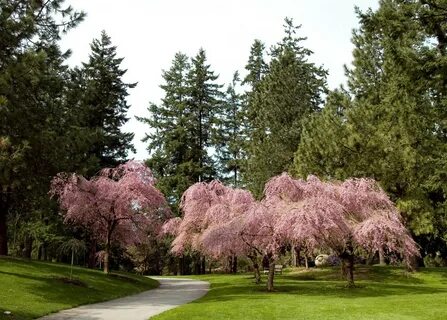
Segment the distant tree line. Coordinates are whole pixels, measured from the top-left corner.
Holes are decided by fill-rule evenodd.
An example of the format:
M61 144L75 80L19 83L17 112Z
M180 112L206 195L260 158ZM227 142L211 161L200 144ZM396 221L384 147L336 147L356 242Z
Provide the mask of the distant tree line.
M160 102L150 103L147 115L138 119L147 124L148 164L158 181L156 187L162 191L176 215L183 216L179 206L184 191L195 182L218 179L228 185L248 188L258 200L262 198L264 185L271 178L283 172L302 178L314 173L323 180L343 180L353 177L374 178L396 204L420 247L422 256L439 255L447 257L447 57L447 2L435 0L381 0L377 10L357 11L360 27L353 32L353 64L346 67L347 86L330 91L326 84L327 70L311 61L313 52L304 46L305 39L291 19L285 19L284 37L268 48L261 40L253 41L244 70L236 71L231 82L224 86L207 60L205 49L200 49L193 58L180 52L175 55L170 66L162 72L164 95ZM64 227L56 205L48 196L51 178L60 172L75 172L89 178L105 167L111 167L124 162L132 149L133 134L122 132L121 127L128 119L126 97L135 84L123 82L122 58L116 57L116 49L105 32L92 42L89 60L74 69L65 64L71 52L61 52L58 43L63 33L75 27L83 20L84 14L64 5L64 0L36 1L0 0L0 223L0 253L45 259L55 257L59 244L74 237L84 239L89 249L82 262L93 266L98 245L86 231ZM144 250L133 248L128 252L116 251L115 263L125 264L125 256L144 261L165 261L173 271L177 260L168 253L169 243L164 240L148 242ZM181 257L181 273L204 270L202 257L191 255ZM157 264L155 272L160 272L164 265Z

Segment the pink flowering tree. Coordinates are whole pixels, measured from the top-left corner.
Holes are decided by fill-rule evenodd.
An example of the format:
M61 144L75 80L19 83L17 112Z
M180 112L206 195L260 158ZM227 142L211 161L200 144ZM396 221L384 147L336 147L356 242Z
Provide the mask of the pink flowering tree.
M172 246L172 251L177 254L182 254L188 250L198 252L216 259L235 257L249 253L250 257L254 257L251 249L242 240L240 236L241 232L241 218L250 208L256 202L250 192L240 189L235 189L224 186L220 181L213 181L209 183L196 183L186 190L182 198L180 206L183 212L183 218L174 218L168 221L163 227L163 231L175 236ZM256 262L255 268L259 277L259 269Z
M141 162L135 161L130 161L115 168L104 169L96 176L89 180L80 175L62 173L57 175L52 182L50 194L57 197L65 218L65 223L79 225L91 231L104 246L104 272L109 273L109 263L110 249L112 242L124 245L136 244L144 240L149 233L158 233L164 221L170 217L170 212L166 200L160 191L155 188L155 180L150 169Z
M349 179L343 182L323 182L311 175L306 181L293 179L286 174L271 179L265 196L270 199L276 211L286 213L281 215L276 228L276 232L289 242L299 243L310 251L319 249L332 250L342 259L342 270L348 282L348 286L354 286L354 260L356 252L362 251L375 252L381 250L399 255L404 261L409 262L411 258L419 254L417 246L404 226L398 211L390 199L374 180L368 179Z
M240 189L235 189L227 187L225 195L219 198L219 202L210 207L207 213L212 222L201 235L200 240L203 250L206 254L215 258L233 257L233 262L240 256L246 256L252 261L256 283L260 281L260 276L257 251L246 242L242 236L244 228L245 217L247 214L256 203L252 194L248 191Z

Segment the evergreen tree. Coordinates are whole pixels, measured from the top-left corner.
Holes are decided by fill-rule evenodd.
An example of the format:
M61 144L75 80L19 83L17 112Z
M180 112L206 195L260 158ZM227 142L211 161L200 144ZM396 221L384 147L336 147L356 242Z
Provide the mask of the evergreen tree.
M182 53L177 53L172 61L172 65L169 70L163 72L162 76L165 82L160 86L165 93L159 105L151 103L148 110L151 116L150 118L137 118L149 126L151 132L146 135L143 141L148 143L148 150L150 154L147 164L153 171L158 180L157 186L166 196L171 205L176 207L183 193L190 184L194 183L192 165L190 137L191 128L190 130L188 119L188 107L189 91L187 83L187 76L190 71L190 67L189 58Z
M151 104L149 110L152 118L139 118L139 120L148 124L152 132L143 140L149 142L148 150L151 154L148 164L153 169L158 181L158 186L165 195L172 206L176 208L184 191L192 184L199 181L206 181L215 177L217 169L209 150L216 145L217 115L222 104L221 99L220 85L216 84L217 77L206 63L205 51L201 49L196 57L189 61L188 56L178 52L173 59L171 68L163 73L164 84L160 86L166 94L159 105Z
M214 147L214 136L216 128L216 116L222 106L222 94L220 90L222 86L215 82L218 78L210 68L206 60L206 54L204 50L200 49L197 55L191 59L191 68L187 76L188 96L187 110L188 116L187 120L191 126L191 152L192 164L195 168L194 177L194 181L211 181L217 174L215 165L210 154L210 148Z
M246 84L250 85L253 90L262 78L267 71L268 66L264 59L265 46L260 40L256 39L251 46L249 58L247 64L245 68L248 72L243 81L242 84Z
M268 72L257 84L250 95L248 110L250 123L249 156L246 178L249 187L256 196L261 196L265 182L271 177L289 169L293 161L293 156L300 140L303 119L318 109L322 101L321 96L325 89L326 71L307 61L312 52L301 45L304 38L295 37L295 33L300 27L295 27L290 19L285 19L285 36L282 41L271 49L271 61L268 68Z
M96 161L96 165L89 170L88 174L93 175L102 167L113 167L122 162L126 159L129 151L135 151L132 142L134 134L122 132L121 127L128 121L127 112L130 107L127 102L128 90L135 87L137 83L125 83L122 79L127 70L120 69L123 58L117 58L116 46L112 45L110 37L103 30L100 39L94 39L91 45L91 52L88 63L83 63L82 67L78 72L78 88L83 91L80 106L81 124L90 130L93 140L87 154Z
M426 17L435 13L427 6L422 6L424 1L409 2L392 0L381 1L380 9L359 14L361 27L354 35L353 42L355 46L353 68L347 71L350 97L345 93L337 102L339 113L335 112L334 105L328 104L328 108L312 123L307 125L296 159L296 168L301 174L320 173L341 179L352 176L365 176L375 178L391 196L403 213L409 226L426 252L433 252L446 245L440 245L439 239L447 239L445 183L440 182L446 175L445 86L440 85L445 76L432 76L445 64L442 58L444 44L440 41L435 45L430 40L437 35L427 32ZM336 136L327 139L332 132Z
M63 65L70 52L62 53L57 45L61 33L77 25L83 18L84 14L76 12L70 7L63 8L63 0L38 1L22 1L0 0L0 32L1 36L0 47L0 138L2 142L0 164L2 175L2 187L0 191L0 255L8 254L7 216L15 211L35 211L40 209L46 212L52 211L42 204L47 197L49 178L54 174L67 167L73 151L70 149L67 128L68 123L66 115L68 111L64 103L65 95L67 67Z
M227 88L224 102L218 115L218 125L216 137L216 147L217 161L219 165L219 170L222 181L226 181L235 187L240 186L241 178L241 172L246 161L245 148L246 150L247 126L245 105L243 99L243 95L237 92L238 83L240 85L239 73L235 71L232 82Z

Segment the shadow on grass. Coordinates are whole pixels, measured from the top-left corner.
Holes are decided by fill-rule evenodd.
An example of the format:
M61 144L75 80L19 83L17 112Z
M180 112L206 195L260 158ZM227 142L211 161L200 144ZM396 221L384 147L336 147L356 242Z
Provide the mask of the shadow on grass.
M259 300L277 297L294 295L298 300L300 296L320 298L333 297L350 299L376 297L435 294L447 294L447 287L440 285L437 280L447 276L447 270L424 270L423 274L427 273L430 277L419 278L420 274L408 274L402 268L386 267L365 267L359 266L356 271L357 287L353 288L346 288L346 283L341 278L339 269L331 268L307 271L275 276L275 292L266 292L265 276L262 284L254 285L252 277L243 275L235 276L222 275L222 278L210 277L211 283L211 291L203 298L192 303L201 303L237 300ZM439 285L431 285L434 283Z
M98 271L79 268L73 268L73 276L87 286L79 286L60 279L70 275L70 266L21 260L22 259L1 259L0 261L0 279L3 278L13 290L7 301L2 301L0 293L0 320L7 319L31 319L48 313L75 306L108 300L150 289L157 286L157 282L149 279L120 273L110 276ZM14 299L20 299L19 292L26 293L26 298L30 305L22 309L16 304ZM9 315L3 314L5 308L10 308L13 314Z
M407 272L401 268L376 266L371 267L357 266L354 272L354 281L363 281L365 280L373 282L381 282L385 281L391 283L400 282L398 283L413 284L422 284L425 282L418 278L416 273L411 273ZM324 268L304 270L293 272L293 271L282 276L285 279L301 281L312 281L316 280L333 281L343 281L340 268L332 267L334 268Z
M246 298L253 299L263 299L268 295L286 295L293 294L297 296L314 296L320 298L326 296L335 296L339 298L354 298L377 297L393 296L413 294L433 294L440 293L447 294L447 289L437 288L422 286L414 286L395 284L366 284L361 287L351 288L347 288L342 284L329 282L316 281L312 282L304 282L284 283L276 284L274 292L270 293L266 291L265 286L255 287L255 288L242 285L238 286L228 286L222 289L217 288L213 286L210 292L203 301L226 301L234 299Z

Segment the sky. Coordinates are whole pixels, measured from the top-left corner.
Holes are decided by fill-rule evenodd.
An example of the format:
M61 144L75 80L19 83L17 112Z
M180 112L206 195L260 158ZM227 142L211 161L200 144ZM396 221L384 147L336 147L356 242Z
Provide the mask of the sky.
M134 144L137 152L129 157L141 160L147 159L149 155L146 149L147 143L140 142L150 128L136 120L135 116L150 117L147 108L150 102L158 103L163 95L163 91L158 86L163 83L161 75L163 70L168 70L175 53L180 51L192 57L202 48L206 50L208 62L219 77L218 82L222 84L229 84L236 69L242 73L247 62L251 45L256 38L263 41L267 48L280 41L283 36L284 17L292 18L295 24L302 24L299 35L309 38L302 44L314 52L310 60L318 65L322 65L329 71L328 84L330 89L334 89L345 82L344 65L351 64L353 47L351 43L352 30L359 25L354 9L355 5L364 10L378 7L378 0L194 0L132 0L122 1L100 0L68 0L76 10L81 10L87 13L87 17L79 26L63 36L61 43L62 49L71 49L73 53L68 62L72 67L88 60L90 49L89 45L104 29L117 47L118 57L124 57L122 68L128 70L123 80L130 83L138 82L137 87L129 91L128 101L131 106L128 113L130 119L122 130L135 133Z

